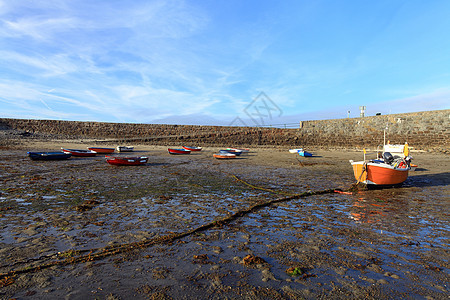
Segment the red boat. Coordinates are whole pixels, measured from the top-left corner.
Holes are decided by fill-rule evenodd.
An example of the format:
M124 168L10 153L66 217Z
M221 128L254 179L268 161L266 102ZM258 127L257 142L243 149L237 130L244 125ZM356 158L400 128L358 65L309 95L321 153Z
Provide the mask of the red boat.
M88 147L88 150L90 150L96 153L101 153L103 154L112 153L116 150L114 148L110 148L94 147Z
M93 151L89 150L85 150L71 149L61 148L64 153L71 154L72 156L85 157L91 157L96 155L97 153Z
M170 154L190 154L191 152L190 150L182 149L178 149L168 148L169 155Z
M236 158L236 154L230 153L219 153L217 154L213 154L213 157L217 159L232 159Z
M182 148L186 150L192 151L196 152L194 151L201 151L202 149L202 147L194 147L186 146L182 146Z
M105 156L107 162L112 165L125 165L132 166L143 165L148 162L148 157L143 157L145 156L139 157L121 157L109 156Z

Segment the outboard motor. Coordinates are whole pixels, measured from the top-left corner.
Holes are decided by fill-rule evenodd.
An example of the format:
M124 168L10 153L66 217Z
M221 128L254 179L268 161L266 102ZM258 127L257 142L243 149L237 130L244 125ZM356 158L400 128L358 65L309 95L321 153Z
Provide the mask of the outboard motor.
M383 154L383 158L385 162L385 163L390 164L394 161L394 159L393 155L389 152L384 152Z
M406 156L405 159L404 159L408 167L410 167L411 163L411 161L412 157L408 156Z

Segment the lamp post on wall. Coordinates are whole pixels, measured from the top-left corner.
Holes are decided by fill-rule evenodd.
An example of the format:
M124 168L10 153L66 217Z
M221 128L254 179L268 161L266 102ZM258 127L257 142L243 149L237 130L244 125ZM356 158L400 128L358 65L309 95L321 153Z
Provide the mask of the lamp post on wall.
M350 116L350 110L348 110L347 113L347 118L351 117Z
M359 107L360 111L360 117L364 117L366 108L366 106L361 106Z

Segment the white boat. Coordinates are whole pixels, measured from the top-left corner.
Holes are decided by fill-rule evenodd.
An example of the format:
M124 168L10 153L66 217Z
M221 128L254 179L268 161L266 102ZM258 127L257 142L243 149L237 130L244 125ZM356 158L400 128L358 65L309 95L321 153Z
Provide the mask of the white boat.
M226 150L232 150L230 151L240 152L247 153L251 150L247 148L226 148Z
M296 149L290 149L289 152L292 153L298 153L304 150L302 148L298 148Z
M134 147L132 146L117 146L117 148L116 148L118 152L130 152L134 151Z

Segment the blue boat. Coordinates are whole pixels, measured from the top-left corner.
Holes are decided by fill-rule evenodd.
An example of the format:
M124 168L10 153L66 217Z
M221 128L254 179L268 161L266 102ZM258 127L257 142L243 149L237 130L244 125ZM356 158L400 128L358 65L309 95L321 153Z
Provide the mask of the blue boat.
M240 156L242 153L242 151L232 150L219 150L219 153L226 153L235 154L236 156Z
M70 153L58 152L27 152L28 156L33 160L62 160L70 158L72 156Z
M304 151L298 151L298 154L301 156L308 157L312 157L312 154L308 152Z

